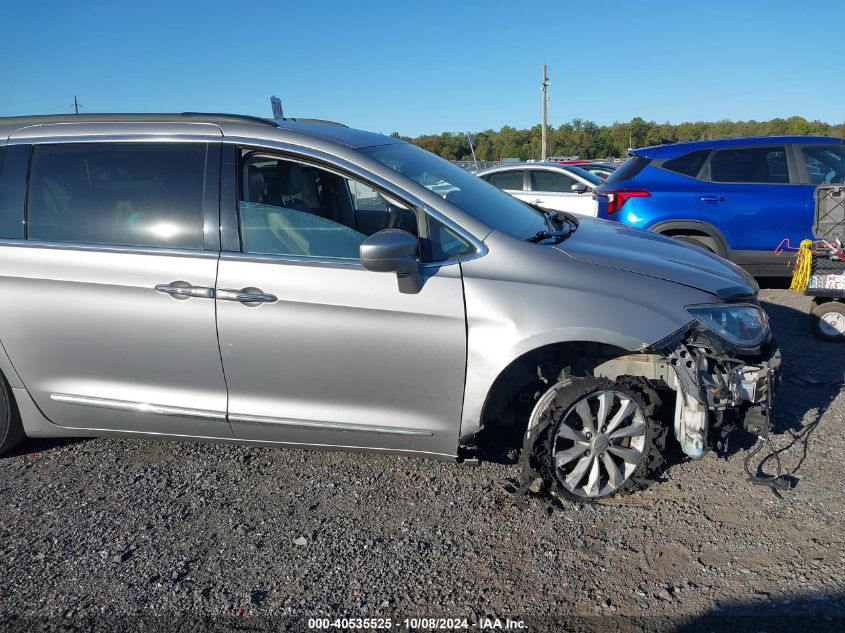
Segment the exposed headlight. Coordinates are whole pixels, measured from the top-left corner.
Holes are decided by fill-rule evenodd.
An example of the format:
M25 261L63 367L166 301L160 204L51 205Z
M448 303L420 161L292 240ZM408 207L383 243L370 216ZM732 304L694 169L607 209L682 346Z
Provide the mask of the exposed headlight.
M766 313L759 307L752 305L715 304L711 305L687 306L687 311L700 323L727 341L740 348L751 348L756 347L765 341L769 332L769 325Z

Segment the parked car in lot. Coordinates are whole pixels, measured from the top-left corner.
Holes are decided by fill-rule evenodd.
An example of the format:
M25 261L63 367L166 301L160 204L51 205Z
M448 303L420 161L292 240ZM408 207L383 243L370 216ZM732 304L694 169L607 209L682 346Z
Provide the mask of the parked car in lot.
M615 171L617 167L614 163L608 162L591 162L587 163L581 163L576 166L585 171L587 171L597 176L603 180L605 180Z
M811 239L814 214L814 191L818 184L845 182L845 140L836 138L791 136L723 139L671 144L632 150L630 158L597 189L598 216L693 242L738 264L757 276L790 276L788 258L776 255L775 251L786 238L795 247L804 239Z
M502 166L479 171L476 175L500 189L521 200L551 211L561 211L596 217L598 205L592 194L598 186L604 182L601 178L576 166L547 162L519 163L514 165Z
M738 425L759 433L767 426L771 379L780 359L750 277L731 263L675 240L605 222L539 212L442 159L397 139L334 125L223 115L61 115L0 119L0 292L5 298L0 320L0 453L28 437L126 436L396 452L460 461L476 459L511 430L530 428L522 460L562 496L592 500L639 486L658 467L669 425L688 456L703 456L711 425Z

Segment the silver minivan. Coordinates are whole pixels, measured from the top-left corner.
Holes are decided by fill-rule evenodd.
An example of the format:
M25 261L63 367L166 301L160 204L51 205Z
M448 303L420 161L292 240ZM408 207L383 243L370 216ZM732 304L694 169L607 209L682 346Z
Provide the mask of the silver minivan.
M644 485L658 467L669 428L686 454L700 459L713 432L737 425L759 434L766 431L777 353L752 280L743 270L700 248L614 223L540 212L446 161L403 141L326 122L275 120L229 115L64 115L0 119L0 393L0 451L8 451L24 437L129 436L393 452L472 462L502 438L521 437L524 465L553 493L577 499L595 499Z

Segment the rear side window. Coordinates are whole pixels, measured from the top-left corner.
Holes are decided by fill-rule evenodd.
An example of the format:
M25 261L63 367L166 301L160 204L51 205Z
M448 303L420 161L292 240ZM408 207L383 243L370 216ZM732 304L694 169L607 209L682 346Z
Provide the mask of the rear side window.
M524 171L520 170L493 173L485 178L489 183L502 190L523 190L523 177Z
M26 177L26 169L29 150L28 146L11 146L9 147L0 147L0 238L19 239L24 237L23 215Z
M662 165L664 169L684 175L692 177L696 177L707 158L710 152L709 148L686 153L673 159L668 160Z
M627 160L617 169L611 174L605 182L609 185L633 178L641 172L652 160L638 155L634 155Z
M31 159L27 212L27 236L30 240L169 248L203 249L203 204L207 148L205 144L117 144L81 143L72 145L39 145L34 147Z
M531 172L533 191L552 192L571 193L571 187L577 181L564 173L540 170L536 170Z
M789 178L785 148L781 147L762 147L735 149L725 149L715 151L710 161L711 180L716 182L739 183L789 183Z

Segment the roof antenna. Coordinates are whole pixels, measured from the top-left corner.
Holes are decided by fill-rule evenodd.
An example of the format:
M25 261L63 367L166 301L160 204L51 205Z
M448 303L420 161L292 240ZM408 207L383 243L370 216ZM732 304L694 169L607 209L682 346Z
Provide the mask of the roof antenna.
M79 115L79 109L85 106L81 106L78 102L77 97L75 94L73 100L73 105L68 107L73 107L75 114Z

